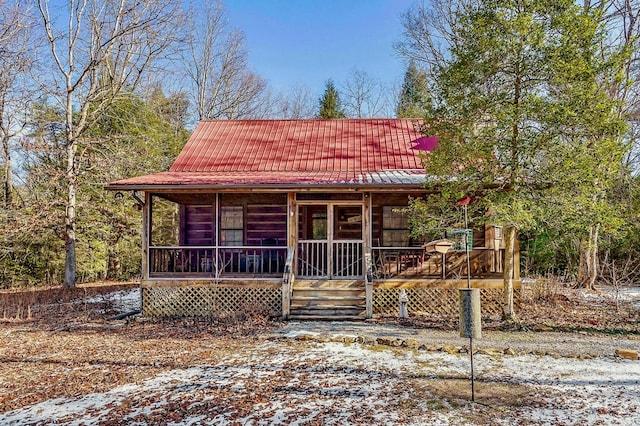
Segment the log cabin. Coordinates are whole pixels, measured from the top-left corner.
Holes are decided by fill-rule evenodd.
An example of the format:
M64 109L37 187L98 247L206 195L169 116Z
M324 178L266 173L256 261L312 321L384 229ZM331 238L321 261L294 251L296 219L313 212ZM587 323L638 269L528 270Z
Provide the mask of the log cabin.
M362 319L398 313L398 294L407 294L409 315L457 313L458 288L466 286L469 272L472 287L481 288L483 314L501 313L504 247L500 227L485 223L471 231L469 268L466 261L466 250L448 250L450 238L435 243L411 236L405 208L412 197L425 197L425 171L421 164L419 123L409 119L304 119L300 120L208 120L199 123L169 171L111 182L106 188L117 191L130 191L141 207L143 228L141 285L143 314L149 316L199 316L249 310L290 319ZM513 276L519 292L519 274L517 266Z

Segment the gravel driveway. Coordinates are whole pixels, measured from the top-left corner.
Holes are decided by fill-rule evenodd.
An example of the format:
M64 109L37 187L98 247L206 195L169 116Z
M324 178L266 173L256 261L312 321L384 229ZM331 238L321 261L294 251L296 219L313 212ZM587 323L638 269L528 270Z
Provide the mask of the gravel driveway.
M619 335L593 334L585 332L568 333L564 332L540 332L528 331L508 332L492 331L483 331L482 339L474 339L474 346L477 350L502 351L510 349L517 354L526 353L579 358L584 357L614 356L617 349L628 349L640 351L640 335ZM370 344L384 342L396 346L407 345L407 339L412 339L414 345L430 350L440 350L444 347L467 348L470 339L460 337L456 331L444 331L375 323L337 322L290 322L269 337L276 338L289 338L319 340L335 340L354 339Z

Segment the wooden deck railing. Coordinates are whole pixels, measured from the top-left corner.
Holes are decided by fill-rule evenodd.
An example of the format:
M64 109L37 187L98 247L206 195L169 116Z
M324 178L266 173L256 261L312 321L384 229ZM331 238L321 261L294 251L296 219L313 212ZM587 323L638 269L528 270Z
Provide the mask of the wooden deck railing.
M421 247L372 247L372 273L374 280L398 279L439 278L445 279L463 277L467 276L466 252L450 252L446 254L434 253L428 253ZM470 253L471 277L486 277L502 273L502 258L504 250L499 250L480 248L475 248Z
M267 277L281 278L284 271L287 252L287 247L275 246L221 246L217 247L205 246L161 246L149 248L149 277L169 277L173 278L188 277L226 278Z
M336 278L347 279L361 279L363 276L363 246L362 241L356 240L341 240L332 242L333 266L332 276Z

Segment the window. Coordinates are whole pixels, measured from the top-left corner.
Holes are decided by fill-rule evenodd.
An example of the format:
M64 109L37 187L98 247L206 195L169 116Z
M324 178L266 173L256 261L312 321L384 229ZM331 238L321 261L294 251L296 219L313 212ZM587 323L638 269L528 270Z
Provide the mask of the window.
M299 207L300 224L299 229L299 238L303 240L327 240L327 206L303 206L305 205Z
M409 236L409 226L407 214L400 210L404 208L403 206L383 206L382 241L382 246L393 247L404 247L408 246L410 241Z
M334 206L334 239L344 240L353 239L362 240L362 208L359 206Z
M317 210L312 212L311 227L312 225L312 239L317 240L327 239L327 215L326 208L322 206L323 210Z
M243 216L243 206L221 206L220 227L220 244L224 246L242 246L244 241Z

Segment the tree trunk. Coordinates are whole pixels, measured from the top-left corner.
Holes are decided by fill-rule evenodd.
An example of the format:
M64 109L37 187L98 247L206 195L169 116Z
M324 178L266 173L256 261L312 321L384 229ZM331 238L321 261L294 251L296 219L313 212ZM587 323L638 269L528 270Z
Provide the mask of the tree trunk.
M117 247L117 242L111 241L111 245L108 249L108 257L106 271L106 278L111 279L119 279L121 275L122 269L121 256L120 251Z
M65 216L65 268L64 287L69 288L75 287L76 281L76 227L77 187L77 177L75 161L77 149L77 143L75 139L68 137L67 156L67 169L66 173L67 183L67 202Z
M5 164L4 165L4 188L5 208L9 211L13 204L13 181L12 177L11 156L9 141L9 138L3 138L3 147Z
M517 231L515 227L511 226L507 226L504 231L505 247L503 274L504 301L503 310L503 320L514 322L519 322L514 308L514 290L513 286L515 266L515 255L516 237Z
M580 242L580 255L579 268L577 280L577 286L585 288L585 289L594 290L598 272L599 261L598 254L598 241L600 224L598 224L589 228L589 233L587 239Z

